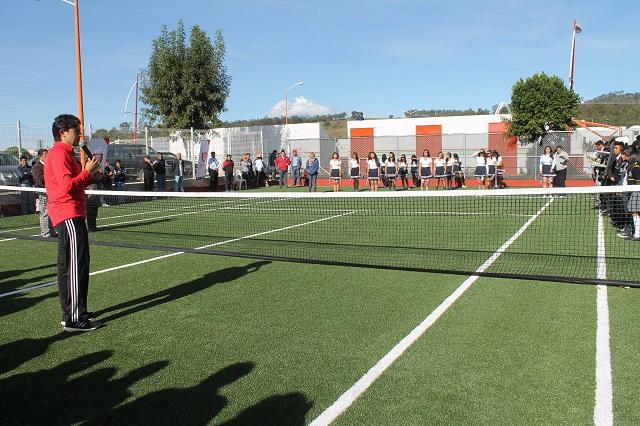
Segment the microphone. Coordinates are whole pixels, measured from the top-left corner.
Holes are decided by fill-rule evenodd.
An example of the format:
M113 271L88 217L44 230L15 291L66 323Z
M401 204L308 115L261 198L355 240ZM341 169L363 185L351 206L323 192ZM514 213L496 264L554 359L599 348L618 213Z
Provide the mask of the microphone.
M89 149L84 142L81 142L80 145L81 149L82 149L89 160L93 159L93 155Z

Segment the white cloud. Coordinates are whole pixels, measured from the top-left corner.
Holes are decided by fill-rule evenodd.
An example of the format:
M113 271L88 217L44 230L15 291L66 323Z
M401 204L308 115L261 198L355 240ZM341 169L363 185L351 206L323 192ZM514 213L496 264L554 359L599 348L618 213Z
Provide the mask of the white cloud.
M289 101L288 110L288 116L310 116L327 114L331 112L331 108L316 103L302 96L298 96L293 101ZM285 100L281 100L275 104L267 115L269 117L280 117L285 115Z

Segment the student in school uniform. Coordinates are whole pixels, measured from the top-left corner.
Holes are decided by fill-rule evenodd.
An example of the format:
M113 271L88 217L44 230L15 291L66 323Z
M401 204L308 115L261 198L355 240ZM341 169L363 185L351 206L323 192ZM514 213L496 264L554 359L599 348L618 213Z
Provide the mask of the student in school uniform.
M456 187L461 188L466 188L465 180L465 176L463 166L461 161L459 158L458 154L454 153L453 157L455 161L454 170L454 175L456 182Z
M486 151L487 157L486 156L487 170L486 185L487 189L491 189L495 186L495 182L496 170L497 160L492 150Z
M496 160L496 183L498 190L506 187L504 183L504 171L503 158L497 150L493 150L493 155Z
M382 155L379 162L380 176L379 183L380 181L385 188L387 184L386 169L387 156L386 154L382 154Z
M454 173L455 166L457 162L455 160L450 152L447 152L445 159L446 163L445 173L446 185L446 190L452 190L452 184Z
M475 175L478 180L479 189L485 189L485 184L487 176L487 167L486 154L484 149L483 149L471 155L476 158L476 164Z
M375 152L370 152L368 156L367 163L367 167L368 169L367 174L367 178L371 191L376 192L378 188L379 182L379 172L380 164L376 155Z
M359 158L357 152L353 152L350 160L349 161L350 176L352 183L354 192L359 190L360 169Z
M553 155L553 151L551 146L545 146L543 153L540 158L540 173L542 176L542 188L553 188L553 179L555 175L554 170L555 164L555 160Z
M627 211L632 215L633 227L633 232L626 238L631 241L640 242L640 192L636 191L631 193L627 202ZM627 185L640 185L640 150L632 150L629 156L627 174Z
M420 171L421 185L422 191L427 191L428 189L429 180L432 175L431 170L433 163L429 150L424 150L422 156L419 160Z
M404 154L402 154L398 163L398 175L401 181L401 183L403 187L403 189L407 189L409 188L409 184L407 176L408 174L408 165L406 157Z
M441 181L446 177L445 173L446 169L446 160L445 160L442 152L439 152L436 157L433 161L435 171L436 185L436 190L438 190ZM444 184L443 187L444 189Z
M341 167L342 163L337 152L334 152L330 161L329 167L330 171L330 178L332 182L333 190L335 192L340 192L341 172Z
M411 157L410 170L412 178L413 186L413 187L417 187L420 186L420 179L419 168L418 159L417 157L414 153Z
M388 158L386 162L386 173L388 186L390 190L395 190L396 185L395 184L396 175L397 171L397 167L395 155L393 152L390 152Z

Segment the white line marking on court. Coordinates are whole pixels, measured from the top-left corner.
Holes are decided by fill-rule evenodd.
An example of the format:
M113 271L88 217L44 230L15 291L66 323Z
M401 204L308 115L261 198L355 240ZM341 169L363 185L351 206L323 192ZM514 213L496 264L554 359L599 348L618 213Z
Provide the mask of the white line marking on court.
M597 285L597 312L595 376L596 376L595 401L593 417L594 424L597 426L609 426L613 425L613 399L612 376L610 345L610 331L608 301L608 293L607 286L601 285ZM604 231L603 216L599 214L598 226L597 270L597 279L607 279L605 236Z
M203 250L211 247L218 246L242 240L299 227L341 217L349 214L353 214L355 212L350 212L341 214L285 227L262 232L241 237L227 240L195 248L194 250ZM140 265L184 254L186 252L175 252L172 253L118 266L97 271L92 272L88 275L92 276L114 271L117 270ZM7 297L12 295L25 293L42 288L49 287L57 284L57 281L55 281L20 289L5 293L0 294L0 298Z
M450 308L457 299L461 297L470 286L477 281L479 275L473 275L468 278L452 293L413 330L397 344L351 387L346 391L330 406L311 422L309 426L329 425L343 413L414 343ZM552 198L535 214L510 238L477 269L476 273L485 272L526 230L546 209L553 202Z
M249 201L247 200L229 200L227 201L222 201L218 203L209 203L197 205L190 206L186 206L175 208L171 208L159 210L153 210L141 212L126 214L111 216L106 216L98 217L96 221L103 221L113 219L129 217L135 216L146 215L154 213L161 213L185 209L190 209L200 207L205 207L215 205L230 203L240 201ZM0 230L0 234L33 229L39 229L39 226L31 226L33 227L28 227L16 229ZM112 226L116 225L130 223L128 222L123 222L104 226ZM156 218L150 218L145 220L152 220ZM102 207L102 209L107 208L111 208L109 207ZM129 204L125 204L126 207ZM0 240L1 242L6 240Z
M18 238L8 238L4 239L1 239L0 242L13 241L17 239Z

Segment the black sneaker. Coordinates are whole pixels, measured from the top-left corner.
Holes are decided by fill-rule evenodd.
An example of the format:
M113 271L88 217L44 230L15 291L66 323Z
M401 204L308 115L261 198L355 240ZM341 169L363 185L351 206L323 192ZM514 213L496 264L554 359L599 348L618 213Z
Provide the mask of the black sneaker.
M86 314L88 318L88 321L96 321L95 314L92 312L87 312ZM61 320L60 323L63 327L65 326L66 322L63 320Z
M103 325L98 321L77 321L79 322L72 323L70 322L66 324L63 329L66 332L82 332L91 331L96 329Z

